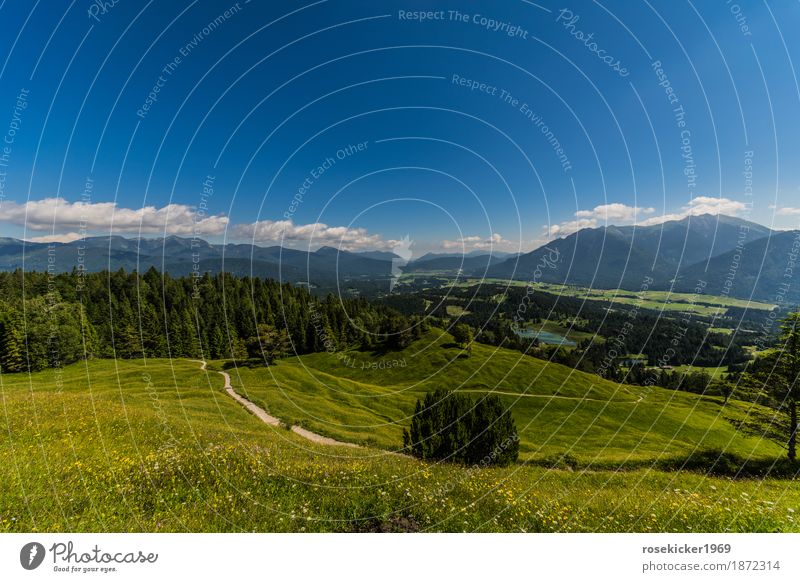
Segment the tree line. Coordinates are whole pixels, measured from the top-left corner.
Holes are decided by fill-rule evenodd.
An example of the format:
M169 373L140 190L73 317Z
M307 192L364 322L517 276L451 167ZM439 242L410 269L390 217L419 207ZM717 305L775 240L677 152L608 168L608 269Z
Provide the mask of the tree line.
M176 277L150 269L144 273L117 271L113 272L48 274L17 271L0 273L0 364L3 372L33 371L66 365L84 358L116 358L165 357L262 359L267 363L282 355L349 349L402 348L424 332L425 325L414 325L419 318L405 316L389 306L357 298L345 299L336 296L316 297L306 288L270 280L225 274Z

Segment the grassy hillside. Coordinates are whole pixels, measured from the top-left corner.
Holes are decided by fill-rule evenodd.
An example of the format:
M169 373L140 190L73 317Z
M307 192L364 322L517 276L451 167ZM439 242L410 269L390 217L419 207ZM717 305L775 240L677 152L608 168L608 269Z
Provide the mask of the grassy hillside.
M723 407L721 399L650 387L621 385L564 366L525 356L518 352L475 343L468 358L444 332L434 331L402 352L379 355L361 352L342 354L321 353L283 360L270 368L240 368L232 374L234 387L284 420L339 439L391 449L402 446L402 429L408 426L416 399L426 392L441 387L474 394L496 393L512 411L521 436L520 456L524 460L539 460L567 454L585 463L607 465L679 457L701 450L721 450L745 457L769 458L781 455L780 445L736 428L770 412L755 404L733 401Z
M553 470L523 465L502 469L472 470L457 466L426 463L373 450L315 446L290 432L262 424L221 391L221 378L190 361L100 361L72 365L62 371L0 376L0 481L0 531L683 531L798 531L794 510L800 508L800 494L789 480L733 480L643 469L622 472ZM428 371L409 364L395 372L398 381L422 378L442 362L431 353ZM546 390L556 391L568 372L552 367ZM385 371L363 374L374 384ZM611 388L602 384L591 391L598 397ZM300 363L281 362L287 373ZM621 389L619 397L629 402L632 395ZM442 378L457 374L447 369ZM477 347L470 366L477 362Z

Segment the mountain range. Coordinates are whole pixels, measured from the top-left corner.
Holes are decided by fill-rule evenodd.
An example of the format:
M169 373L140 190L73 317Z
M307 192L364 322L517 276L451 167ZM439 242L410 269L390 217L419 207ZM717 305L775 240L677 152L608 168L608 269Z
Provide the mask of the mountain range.
M278 246L263 247L250 244L213 244L206 241L172 236L157 238L92 237L67 243L26 242L0 237L0 270L25 269L39 271L69 272L80 265L88 271L123 269L145 271L151 267L178 275L187 275L197 271L266 277L292 282L307 282L330 290L342 283L387 281L398 275L398 268L405 273L431 273L563 284L604 289L640 290L645 283L647 288L691 292L703 281L704 293L774 302L800 303L800 231L776 231L744 219L720 215L700 215L649 226L611 226L583 229L524 254L477 251L466 253L429 253L407 263L389 251L352 252L329 247L307 252Z
M719 294L777 302L781 283L792 283L786 276L786 269L794 267L800 243L800 231L774 231L762 225L734 217L705 214L649 226L612 226L582 229L563 238L557 239L529 253L504 261L489 268L487 275L494 278L525 280L604 289L618 288L635 291L643 288L692 292L701 285L705 294ZM800 268L796 268L797 281L783 291L782 301L800 303Z
M163 238L126 238L118 236L94 237L66 243L23 242L15 239L0 239L0 270L13 270L19 268L36 271L50 270L57 273L82 268L90 272L119 269L144 271L152 267L177 275L187 275L195 271L215 273L225 271L233 274L272 278L292 282L318 281L327 284L332 281L365 278L387 278L391 276L393 254L381 252L352 253L328 247L309 252L277 246L263 247L250 244L212 244L202 239L171 236Z
M483 275L490 266L495 265L519 255L496 251L490 253L478 250L463 254L459 253L429 253L401 267L404 273L425 272L446 272L454 275L459 273L479 276Z

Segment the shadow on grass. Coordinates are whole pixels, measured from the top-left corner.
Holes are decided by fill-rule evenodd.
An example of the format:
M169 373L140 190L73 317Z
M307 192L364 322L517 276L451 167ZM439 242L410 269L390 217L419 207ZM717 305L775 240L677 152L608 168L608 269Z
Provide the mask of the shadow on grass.
M276 360L271 363L267 363L264 359L256 358L252 358L248 359L242 359L234 361L232 360L226 360L221 365L222 370L228 370L238 368L260 368L278 365L277 364L279 360Z
M773 459L766 458L750 459L726 452L709 450L696 452L684 457L677 457L652 461L630 461L622 463L598 462L582 462L569 455L560 455L529 461L526 464L554 469L573 471L622 471L648 468L664 471L687 471L717 477L726 477L735 479L788 478L797 478L800 474L800 462L792 462L786 457Z

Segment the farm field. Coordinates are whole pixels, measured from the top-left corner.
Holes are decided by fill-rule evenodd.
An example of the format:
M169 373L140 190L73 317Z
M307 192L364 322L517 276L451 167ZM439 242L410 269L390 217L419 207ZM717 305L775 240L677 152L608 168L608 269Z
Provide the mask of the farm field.
M638 306L642 308L669 312L692 313L704 316L722 316L729 307L744 308L752 310L769 311L775 308L774 304L746 300L723 296L648 290L640 292L617 289L592 289L574 286L545 283L535 283L534 288L550 294L561 295L595 301L610 301L615 303ZM468 288L480 285L501 285L509 287L526 287L531 284L525 281L490 278L455 278L442 273L417 273L402 275L399 281L407 282L432 276L446 277L450 281L443 287ZM723 333L730 330L724 327L714 331Z
M681 365L672 367L672 371L683 373L706 373L713 379L722 377L727 374L728 366L709 367L705 367L689 365Z
M609 290L591 289L559 285L543 284L541 286L555 292L569 293L578 296L587 295L593 297L600 297L610 299L637 299L640 295L646 300L661 304L667 301L679 304L681 303L724 307L746 307L750 309L769 310L773 309L776 305L762 302L744 300L731 297L662 291L647 290L641 293L618 289Z
M662 310L668 312L692 313L705 316L719 316L724 315L728 307L735 307L769 311L776 306L761 302L754 302L728 297L708 295L697 295L689 293L672 293L665 291L656 291L648 290L641 293L617 289L605 290L541 283L536 285L546 292L591 300L600 300L629 305L636 305L645 309Z
M447 464L427 463L377 450L315 445L282 428L265 425L222 392L222 376L192 360L97 360L69 366L63 370L1 376L3 411L0 429L0 531L637 531L800 531L793 511L800 509L800 492L787 480L739 480L642 468L627 471L554 469L520 464L502 469L473 469ZM658 426L663 435L674 430L680 440L667 447L667 455L686 450L718 409L682 394L674 417ZM724 419L712 425L720 433L700 441L709 447L725 445L741 453L776 454L778 446L726 430ZM605 435L593 434L579 441L585 459L625 459L624 440L604 444L617 430L609 419ZM549 366L540 393L576 397L581 384L567 381L569 370ZM589 388L587 398L619 398L616 412L634 410L640 395L606 384ZM643 441L635 450L641 458L659 456L664 445L648 439L642 426L623 433L628 446ZM369 382L387 370L350 370L339 379L341 388ZM422 373L409 362L392 370L398 386L412 382ZM289 377L299 374L300 363L286 360L271 369ZM375 431L377 443L392 447L398 427ZM387 418L405 412L406 396L380 409ZM595 412L572 400L562 413L575 411L576 422ZM568 449L566 438L581 430L575 427L547 445L551 451ZM540 453L532 440L541 432L522 431L528 457ZM453 351L442 347L438 356L429 355L427 366L440 365ZM253 400L270 397L269 389L247 388ZM516 412L523 420L541 405L525 404ZM243 379L260 377L264 370L241 370ZM693 424L685 434L679 426L681 416ZM281 406L269 403L271 412L281 414ZM476 349L471 359L476 365L481 355ZM744 405L736 404L736 415L744 414Z

